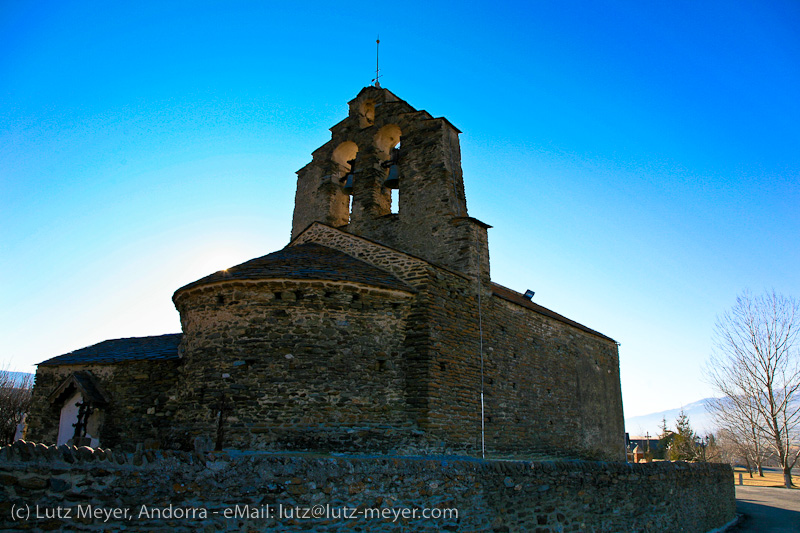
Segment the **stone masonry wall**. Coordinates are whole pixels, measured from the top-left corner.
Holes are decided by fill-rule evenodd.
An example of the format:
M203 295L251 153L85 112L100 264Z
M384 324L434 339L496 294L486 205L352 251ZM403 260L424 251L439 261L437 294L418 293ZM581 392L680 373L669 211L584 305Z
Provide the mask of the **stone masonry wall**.
M486 416L486 438L490 448L498 447L510 452L559 456L567 455L593 459L624 460L624 425L619 370L618 348L614 342L573 327L496 296L488 300L484 323L485 332Z
M54 444L57 439L61 405L51 405L47 398L72 373L78 371L90 371L110 403L104 409L100 440L101 446L128 447L132 450L134 445L150 439L160 441L165 431L164 424L168 425L170 413L166 410L167 398L176 385L178 361L141 361L110 364L38 366L29 416L26 437L43 443Z
M443 270L432 268L425 294L426 300L420 323L425 325L426 333L424 358L428 369L425 394L427 402L426 409L425 429L448 443L451 453L480 454L480 345L477 298L477 283Z
M576 457L610 460L624 460L623 437L624 433L617 349L615 343L520 306L505 301L484 290L479 312L477 283L440 269L434 269L423 292L426 300L420 324L427 328L426 343L420 356L429 369L427 378L419 382L426 387L421 393L426 397L424 428L453 452L476 454L480 452L481 418L481 352L480 321L483 327L483 357L484 415L486 454L496 457Z
M175 300L182 319L184 356L179 386L173 400L174 426L184 432L178 440L184 449L190 446L198 436L237 449L327 450L346 451L375 449L382 451L402 449L418 435L406 398L407 367L404 355L405 324L413 297L410 293L373 288L342 282L272 280L246 283L232 281L181 293Z
M314 152L312 162L299 171L293 220L292 239L297 238L314 220L341 228L471 276L478 276L478 268L482 268L482 276L488 278L489 267L486 225L468 217L457 129L444 118L434 118L425 111L417 111L385 89L367 87L351 102L349 116L331 128L331 140ZM399 172L398 210L392 215L390 190L384 186L392 148L400 142L396 167ZM348 211L350 196L344 192L341 181L349 171L353 175L352 210Z
M484 351L485 424L487 453L496 456L564 456L618 460L624 459L622 410L617 347L615 343L495 296L484 288L481 305ZM441 452L480 454L480 341L477 281L327 226L317 223L299 236L295 243L314 242L335 248L376 266L390 271L420 291L406 327L407 367L414 377L408 380L408 398L418 416L418 423Z
M258 454L232 456L224 453L154 452L127 454L92 448L49 447L20 441L0 450L0 528L21 531L105 531L126 529L157 532L232 531L460 531L551 532L587 531L602 532L704 532L723 526L734 518L735 504L732 470L729 465L673 463L632 464L577 461L482 461L451 457L346 457Z
M295 245L306 243L317 243L340 251L391 273L414 288L418 286L427 278L429 265L426 261L384 246L377 244L366 239L316 222L310 226L290 244Z
M313 153L313 161L299 172L291 244L310 241L330 246L397 275L419 291L410 309L405 333L406 397L417 425L443 451L478 454L481 446L481 424L486 423L486 451L496 456L571 456L618 460L624 458L622 411L617 347L613 341L538 311L491 297L487 225L468 216L460 158L459 131L449 121L416 110L385 89L368 86L350 104L349 116L331 128L331 140ZM391 213L391 191L384 186L391 165L399 172L399 212ZM352 210L342 182L346 175L352 179ZM481 391L486 409L482 415Z

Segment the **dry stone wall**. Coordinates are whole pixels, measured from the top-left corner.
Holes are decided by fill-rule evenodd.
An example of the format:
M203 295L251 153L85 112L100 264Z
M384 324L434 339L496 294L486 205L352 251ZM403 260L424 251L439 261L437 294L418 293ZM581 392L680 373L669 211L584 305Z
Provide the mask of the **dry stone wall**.
M399 531L608 532L706 532L732 521L735 511L733 477L730 465L673 463L632 464L578 461L484 461L453 457L372 457L168 452L141 452L126 454L100 449L43 446L19 441L0 450L0 528L17 531L117 531L123 529L160 532L229 531Z

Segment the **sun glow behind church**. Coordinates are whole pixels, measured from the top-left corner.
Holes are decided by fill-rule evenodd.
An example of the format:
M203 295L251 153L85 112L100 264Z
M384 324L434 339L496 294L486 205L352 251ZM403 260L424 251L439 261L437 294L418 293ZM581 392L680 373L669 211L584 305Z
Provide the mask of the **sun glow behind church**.
M197 279L214 272L223 271L227 271L229 268L249 259L247 256L247 251L243 249L236 250L232 249L227 249L224 245L207 252L202 250L198 250L199 256L195 259L191 261L192 265L192 271L205 272L194 279Z

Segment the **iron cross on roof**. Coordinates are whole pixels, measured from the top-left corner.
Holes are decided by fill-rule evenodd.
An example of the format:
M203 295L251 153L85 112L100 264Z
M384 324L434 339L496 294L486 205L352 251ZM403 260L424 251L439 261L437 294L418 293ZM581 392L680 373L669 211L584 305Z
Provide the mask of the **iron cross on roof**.
M379 72L379 47L380 39L379 41L379 34L376 40L376 77L372 81L376 88L380 88L380 84L379 79L381 76Z

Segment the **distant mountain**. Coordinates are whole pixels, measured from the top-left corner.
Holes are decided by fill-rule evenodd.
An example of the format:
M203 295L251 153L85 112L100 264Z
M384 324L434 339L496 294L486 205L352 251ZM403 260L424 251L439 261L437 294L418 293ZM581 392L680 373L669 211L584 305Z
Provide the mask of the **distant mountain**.
M661 430L662 420L666 419L668 428L675 430L675 422L681 411L681 407L673 409L634 417L625 418L626 431L632 436L644 436L648 431L651 436L657 436ZM704 435L713 431L715 427L711 416L708 412L706 406L713 398L706 398L683 406L683 411L688 417L692 428L697 434Z
M17 386L23 382L26 377L30 380L30 384L32 385L34 376L30 373L19 372L9 371L0 371L0 374L4 373L9 379L11 383ZM6 381L4 380L0 378L0 381Z

